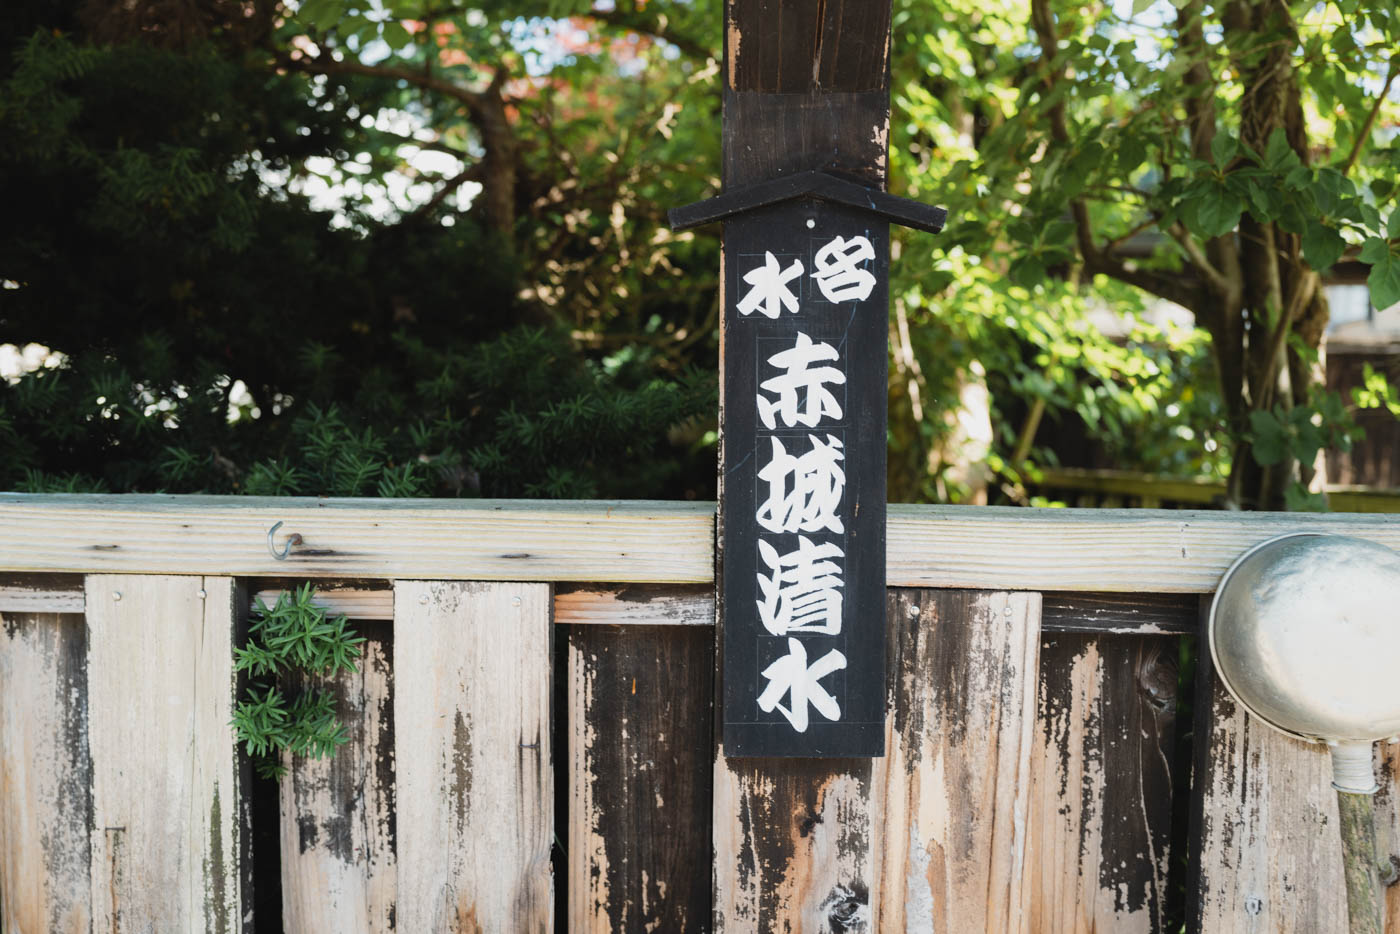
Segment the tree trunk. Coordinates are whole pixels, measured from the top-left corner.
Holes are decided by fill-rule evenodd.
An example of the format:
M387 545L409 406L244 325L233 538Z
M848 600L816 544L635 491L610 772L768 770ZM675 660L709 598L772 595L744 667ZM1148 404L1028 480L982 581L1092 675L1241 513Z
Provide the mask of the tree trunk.
M1287 489L1305 475L1291 453L1274 465L1259 465L1246 439L1249 414L1255 411L1287 412L1296 403L1305 403L1314 373L1288 341L1289 333L1297 334L1312 351L1320 345L1328 315L1327 305L1316 276L1302 258L1300 238L1271 222L1259 222L1247 213L1238 227L1244 332L1241 348L1243 368L1242 407L1235 407L1232 427L1238 438L1227 497L1236 508L1283 510ZM1265 153L1270 136L1280 128L1299 157L1306 165L1308 152L1297 74L1292 58L1295 42L1279 41L1280 37L1297 33L1284 0L1233 0L1222 11L1228 49L1240 60L1247 88L1241 99L1240 141L1258 153ZM1311 465L1305 465L1306 475L1310 477Z

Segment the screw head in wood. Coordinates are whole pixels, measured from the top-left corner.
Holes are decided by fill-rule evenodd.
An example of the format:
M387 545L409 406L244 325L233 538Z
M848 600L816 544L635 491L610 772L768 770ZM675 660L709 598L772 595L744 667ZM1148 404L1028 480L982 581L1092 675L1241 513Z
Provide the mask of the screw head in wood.
M120 591L113 591L112 596L113 601L119 601L122 599L122 595Z
M515 597L512 601L512 605L516 607L521 606L522 602L521 597Z
M420 595L419 599L419 603L424 605L428 604L430 599L428 594L425 593Z
M198 598L201 600L207 599L207 591L201 588L197 593Z
M919 606L914 605L910 605L907 609L908 616L912 619L920 616L921 610Z
M1004 608L1003 615L1009 619L1013 614L1012 607L1008 606Z

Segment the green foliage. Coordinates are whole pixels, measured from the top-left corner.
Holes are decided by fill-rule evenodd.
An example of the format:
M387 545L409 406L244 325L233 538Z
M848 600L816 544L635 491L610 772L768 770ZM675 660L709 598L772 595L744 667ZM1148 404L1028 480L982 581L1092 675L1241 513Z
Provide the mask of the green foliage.
M311 679L331 676L338 672L354 673L364 639L353 634L344 616L328 618L325 610L315 604L315 589L308 582L292 593L282 592L272 609L257 599L246 645L235 650L235 671L249 677L244 696L236 705L232 724L261 776L278 778L286 771L279 758L282 751L321 758L329 756L348 738L335 713L333 696L325 689L312 686Z
M1364 436L1339 393L1314 384L1309 386L1308 406L1292 406L1279 404L1268 410L1258 409L1251 412L1248 439L1252 456L1259 465L1268 467L1290 458L1302 463L1312 463L1322 450L1350 451L1354 443ZM1324 494L1310 492L1305 484L1293 480L1283 492L1289 511L1327 511L1327 503ZM1371 371L1367 382L1382 399L1395 393L1379 375Z
M379 219L366 212L371 184L337 214L315 208L302 186L319 159L360 166L350 150L368 153L372 173L393 173L402 139L363 125L362 114L411 104L398 89L371 83L327 86L204 43L177 50L135 45L94 47L67 33L44 28L9 35L10 72L0 69L0 194L7 206L0 252L0 343L40 343L58 352L53 364L0 385L1 487L34 491L144 491L371 496L711 496L713 445L702 442L714 409L714 378L651 345L589 348L534 294L589 295L578 279L540 284L526 275L516 250L465 212ZM635 266L588 247L629 278L612 290L639 298L619 327L666 337L657 297L681 295L702 317L710 308L705 293L643 288L643 280L679 282L676 264ZM602 227L578 232L590 238L612 232L605 202ZM653 182L631 173L617 183L645 187ZM655 239L660 213L638 235ZM713 276L713 249L699 251Z
M101 30L68 6L23 2L0 30L0 281L0 342L42 342L63 359L0 388L0 487L369 496L712 496L718 237L669 231L664 212L719 188L720 0L500 2L469 8L407 0L313 0L283 9L256 41L232 40L227 24L181 39L117 5ZM944 235L898 234L891 293L903 316L891 368L891 497L947 500L976 494L961 468L981 459L1013 500L1034 464L1066 463L1221 476L1258 467L1260 447L1287 460L1347 434L1301 386L1290 405L1246 381L1271 375L1243 347L1263 347L1287 303L1257 294L1259 261L1228 266L1221 251L1275 234L1287 288L1352 256L1367 264L1376 302L1400 298L1399 148L1381 137L1400 109L1375 93L1396 69L1397 16L1384 3L1287 4L1287 19L1241 28L1220 8L1197 3L1112 5L1051 0L894 0L891 188L951 209ZM992 436L985 451L954 450L965 389L985 387ZM1298 111L1264 121L1249 109L1266 96L1251 82L1283 50L1275 72L1297 85ZM1194 309L1202 330L1164 326L1152 292ZM1242 289L1240 307L1202 298L1215 271ZM431 169L414 160L427 151L447 160Z
M1302 353L1325 330L1326 303L1307 299L1311 274L1351 256L1370 266L1371 295L1380 308L1400 299L1400 226L1394 207L1400 150L1376 131L1400 117L1400 99L1394 92L1400 19L1390 5L1369 3L1208 6L1191 0L1123 6L1048 0L1014 3L897 0L891 168L897 186L950 208L949 229L936 242L909 235L898 271L904 288L932 309L1001 323L1014 348L1009 371L996 369L986 348L953 342L953 366L964 371L973 359L1009 377L1005 390L992 393L1009 424L991 461L1007 455L1029 399L1044 399L1046 420L1071 429L1077 415L1115 466L1174 472L1194 462L1195 471L1244 478L1230 487L1233 503L1271 508L1283 503L1258 500L1256 459L1232 455L1260 432L1279 443L1281 469L1298 474L1286 459L1322 443L1343 444L1329 411L1303 384ZM1181 446L1161 443L1161 413L1123 371L1105 381L1102 360L1116 353L1092 337L1059 369L1054 353L1040 375L1017 372L1030 347L1044 347L1036 314L1049 308L1070 329L1103 309L1144 307L1143 292L1188 307L1205 331L1175 363L1159 403L1175 404ZM1262 351L1284 345L1295 384L1286 390ZM1032 461L1072 453L1063 439L1030 452ZM923 371L946 365L919 342L911 340ZM1153 359L1152 344L1129 340L1123 350ZM1293 421L1281 422L1282 391L1292 392ZM987 280L968 289L970 268L988 268ZM1282 327L1307 341L1269 340ZM1141 296L1125 297L1119 282Z
M1375 370L1371 363L1363 363L1363 385L1352 390L1352 399L1359 409L1374 409L1383 408L1400 419L1400 394L1395 387L1390 385L1384 375Z
M525 326L470 348L432 347L404 335L395 340L353 394L325 388L345 385L344 363L314 343L301 356L307 395L274 414L266 401L259 415L229 422L227 392L215 378L211 391L195 394L178 386L157 398L143 386L163 385L156 375L140 377L95 363L35 371L0 389L0 437L11 443L0 481L9 488L35 492L120 490L332 496L516 496L566 498L664 496L670 491L705 488L703 428L715 407L714 376L698 371L658 379L629 352L595 363L583 360L560 333ZM54 412L73 412L77 417L54 419Z

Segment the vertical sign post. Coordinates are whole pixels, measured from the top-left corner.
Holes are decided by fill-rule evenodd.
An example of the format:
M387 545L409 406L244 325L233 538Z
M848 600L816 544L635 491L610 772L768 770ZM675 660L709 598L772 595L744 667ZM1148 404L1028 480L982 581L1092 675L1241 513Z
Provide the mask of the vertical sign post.
M823 91L823 41L834 56L844 42L851 63L876 44L888 55L889 2L854 4L849 28L833 28L824 5L790 0L751 3L729 0L724 125L725 193L670 213L677 230L722 219L720 582L722 744L726 756L870 757L883 755L885 704L885 496L889 221L937 232L946 212L886 194L883 187L888 106L888 75L873 76L874 88ZM805 57L805 65L783 72L783 53ZM832 73L827 79L860 84L860 67L854 77Z

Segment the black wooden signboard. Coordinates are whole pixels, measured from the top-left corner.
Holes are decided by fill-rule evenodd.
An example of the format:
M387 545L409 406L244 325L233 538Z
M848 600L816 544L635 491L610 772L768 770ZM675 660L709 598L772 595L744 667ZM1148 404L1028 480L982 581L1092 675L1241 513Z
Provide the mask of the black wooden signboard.
M884 626L888 224L868 212L812 199L797 199L750 212L726 222L722 481L724 501L724 747L727 755L879 756L884 746Z
M677 230L724 219L721 434L721 599L723 748L727 756L871 757L884 753L885 677L885 477L889 220L936 232L946 214L825 171L810 170L750 184L670 213Z
M946 214L827 172L813 169L759 182L671 212L672 225L681 229L724 219L721 434L721 594L723 747L727 756L871 757L883 755L885 703L885 503L889 220L937 231Z

